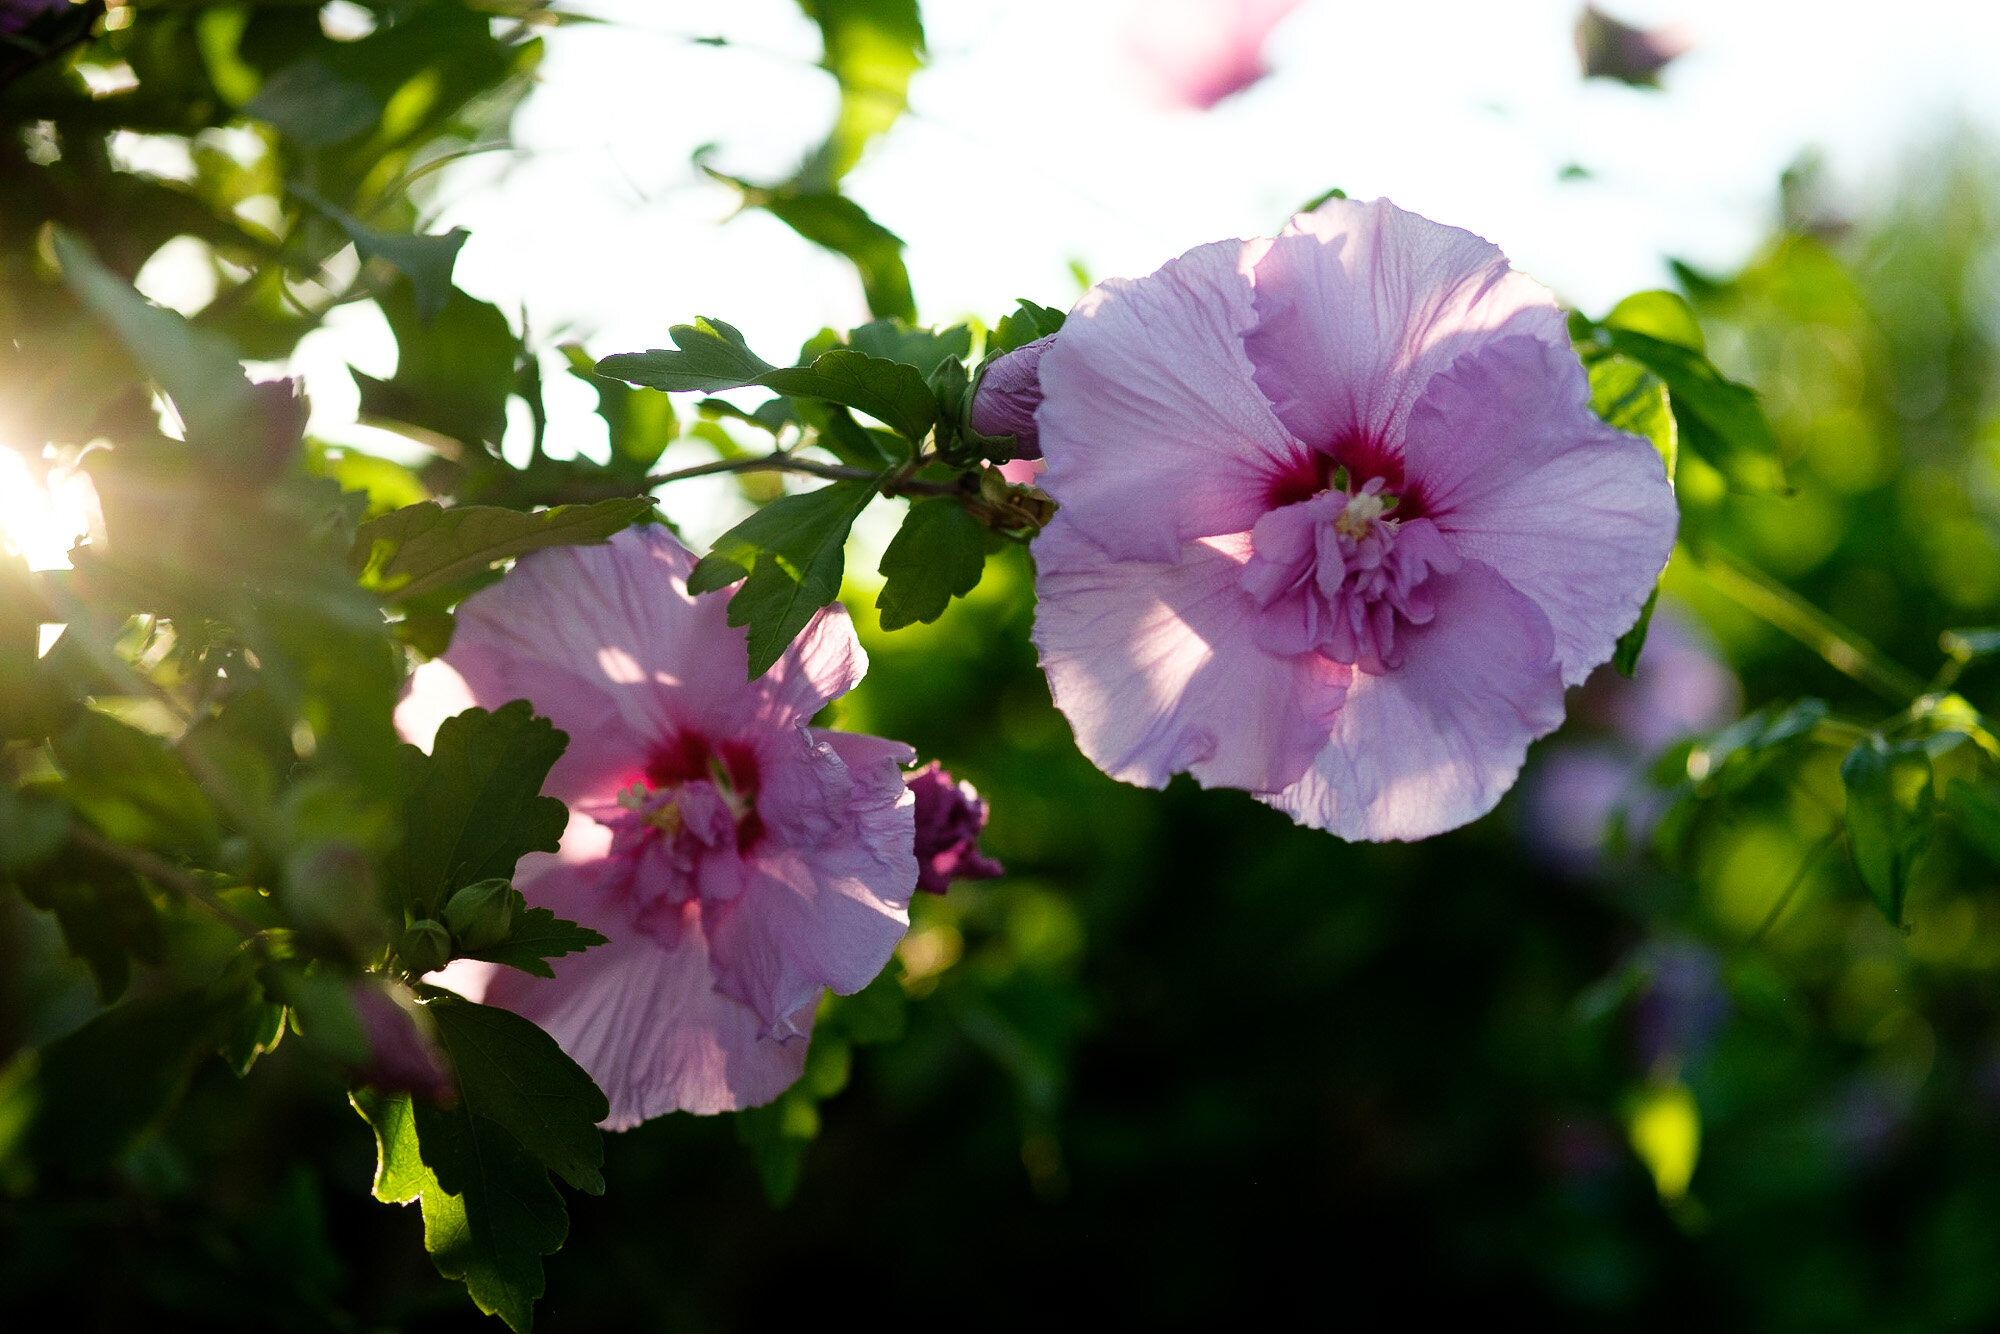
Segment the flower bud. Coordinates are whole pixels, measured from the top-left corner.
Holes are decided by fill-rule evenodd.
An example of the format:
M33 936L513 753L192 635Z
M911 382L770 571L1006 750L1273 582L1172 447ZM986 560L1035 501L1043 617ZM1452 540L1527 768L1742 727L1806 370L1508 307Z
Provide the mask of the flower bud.
M490 879L460 888L449 900L444 910L444 920L462 950L469 953L486 949L507 938L513 927L517 894L507 880Z
M988 806L969 783L955 782L936 760L905 778L915 797L915 847L919 870L918 888L942 895L953 880L995 878L1005 873L1000 863L982 853L977 844L988 818Z
M348 995L366 1041L368 1057L352 1072L356 1082L387 1092L407 1092L435 1100L449 1099L455 1091L448 1064L430 1029L430 1018L415 1003L406 987L364 979L353 984Z
M452 937L442 924L430 919L422 919L413 923L404 933L398 945L397 954L406 969L418 976L439 970L449 962L452 956Z
M1017 441L1014 458L1031 459L1042 457L1035 416L1043 397L1039 379L1039 362L1057 334L1050 334L1006 353L987 365L977 384L968 423L975 432L990 436L1012 435Z

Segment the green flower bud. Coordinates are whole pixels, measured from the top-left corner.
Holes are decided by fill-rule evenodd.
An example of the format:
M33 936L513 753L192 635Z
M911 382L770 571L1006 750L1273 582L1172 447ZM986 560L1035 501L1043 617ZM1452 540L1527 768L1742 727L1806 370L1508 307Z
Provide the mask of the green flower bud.
M443 968L452 958L452 937L443 925L431 919L422 919L415 922L404 932L397 949L397 954L405 968L419 976Z
M512 931L517 903L521 901L520 896L506 880L492 879L465 886L452 895L444 910L444 919L463 951L473 953L486 949L504 940Z

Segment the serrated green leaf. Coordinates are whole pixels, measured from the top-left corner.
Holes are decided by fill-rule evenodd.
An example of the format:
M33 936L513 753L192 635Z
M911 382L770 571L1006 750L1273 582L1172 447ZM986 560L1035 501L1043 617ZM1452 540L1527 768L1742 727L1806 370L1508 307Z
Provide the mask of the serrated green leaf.
M162 959L164 939L156 906L130 871L104 863L72 849L53 861L19 877L17 884L26 902L56 917L66 950L90 969L101 1002L108 1004L118 1001L129 985L133 960L156 964Z
M352 241L362 261L381 260L399 270L412 284L415 299L414 308L419 323L428 326L439 316L451 296L454 263L470 232L457 227L442 235L430 235L387 232L372 228L305 185L293 181L289 187L292 193L335 223ZM253 100L250 114L258 113Z
M759 376L755 383L794 397L812 397L854 408L878 419L914 443L923 441L937 417L936 403L922 373L904 363L873 357L851 349L836 349L820 355L810 366L770 371Z
M917 622L931 622L944 612L953 596L964 597L977 585L984 571L986 529L953 499L938 496L913 503L901 528L884 553L878 568L885 581L876 601L882 628L889 631Z
M518 699L491 712L472 708L442 723L428 757L412 746L403 750L412 775L402 806L403 841L384 865L388 880L411 918L436 918L451 890L490 877L511 880L517 860L530 851L555 852L568 821L562 802L539 794L548 772L566 748L567 736L533 713L528 701Z
M448 509L428 500L366 522L357 531L351 555L365 585L396 601L418 598L483 573L500 562L546 547L601 543L651 512L652 502L644 497L616 497L602 501L532 512L469 504Z
M461 443L473 459L488 458L506 432L506 402L515 390L522 347L499 308L451 288L443 305L428 321L419 315L417 291L411 283L397 283L376 298L397 339L398 359L395 375L386 382L354 370L362 418L376 423L411 426Z
M739 331L721 320L698 316L694 324L671 326L669 333L678 350L653 349L642 353L620 354L604 358L596 364L596 373L666 392L693 391L712 392L751 385L772 366L750 350Z
M608 1101L586 1073L539 1026L510 1011L473 1003L443 992L427 1002L428 1013L436 1020L439 1038L452 1064L463 1110L498 1123L531 1154L574 1187L598 1195L604 1190L602 1136L597 1124L609 1115Z
M1841 763L1841 776L1846 792L1845 818L1854 867L1874 901L1891 923L1900 925L1912 866L1931 838L1933 819L1932 772L1929 756L1920 742L1891 745L1874 736L1857 743Z
M546 960L604 945L607 939L596 931L559 917L551 910L541 907L528 907L518 915L512 931L506 939L491 947L470 953L465 956L516 968L539 977L552 978L555 973Z
M374 1188L378 1199L395 1203L420 1202L426 1247L441 1275L462 1282L481 1311L498 1316L519 1334L531 1329L534 1302L546 1290L541 1257L559 1250L568 1234L564 1203L542 1166L498 1123L404 1095L388 1097L363 1089L350 1095L354 1106L376 1131L379 1159ZM445 1189L446 1180L460 1187L457 1193Z
M1666 382L1680 440L1740 485L1758 489L1775 489L1783 485L1777 439L1754 390L1726 378L1699 352L1631 328L1606 328L1609 347L1645 366Z
M1676 293L1665 290L1651 290L1630 295L1618 302L1602 322L1608 328L1630 330L1664 342L1680 346L1699 356L1706 356L1706 342L1697 317L1685 299Z
M749 627L749 673L752 680L766 672L820 609L838 597L844 567L844 544L855 518L876 495L871 483L840 482L812 492L786 496L760 510L719 538L712 554L699 563L689 579L689 590L699 592L722 586L722 576L732 570L747 570L748 576L730 601L728 624Z

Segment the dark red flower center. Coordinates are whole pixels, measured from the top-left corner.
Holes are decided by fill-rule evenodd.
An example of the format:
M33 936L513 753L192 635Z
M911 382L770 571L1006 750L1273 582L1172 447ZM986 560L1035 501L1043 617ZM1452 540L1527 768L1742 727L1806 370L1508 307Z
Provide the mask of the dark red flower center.
M1383 492L1399 497L1397 519L1407 520L1425 515L1422 493L1406 484L1401 455L1374 437L1352 434L1325 445L1302 450L1272 474L1267 489L1267 503L1274 509L1304 501L1335 487L1335 470L1346 469L1350 489L1358 491L1368 482L1379 477L1384 481Z
M669 791L691 782L711 782L736 813L738 852L748 852L765 832L757 810L759 767L754 749L737 739L714 742L699 732L690 729L677 732L654 752L645 769L645 784L654 791Z

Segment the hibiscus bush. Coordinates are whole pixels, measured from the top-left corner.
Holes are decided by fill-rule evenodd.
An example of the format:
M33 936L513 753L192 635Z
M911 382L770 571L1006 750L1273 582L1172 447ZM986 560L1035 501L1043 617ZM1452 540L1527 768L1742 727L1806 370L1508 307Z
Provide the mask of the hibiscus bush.
M851 267L873 318L790 349L756 348L721 314L661 312L670 348L558 350L453 282L464 233L424 225L440 168L504 143L557 10L539 0L0 5L0 417L18 456L0 586L0 1310L107 1329L163 1318L219 1328L700 1327L818 1318L867 1291L961 1325L1075 1318L1209 1323L1269 1307L1573 1324L1959 1329L2000 1318L1995 966L2000 963L2000 743L1981 711L2000 644L1987 264L1996 172L1964 142L1915 165L1891 213L1837 217L1805 165L1784 183L1782 224L1748 267L1577 312L1451 221L1330 192L1257 240L1197 238L1161 268L941 326L920 317L897 239L841 190L926 52L914 0L813 0L841 103L827 137L785 181L717 180ZM377 308L398 344L393 376L356 374L362 418L405 437L410 464L317 441L287 362L303 338L355 304ZM548 365L593 390L610 448L600 460L545 449ZM701 552L682 539L687 479L724 475L749 512ZM163 247L196 256L215 293L184 316L134 286ZM24 524L67 497L83 531L62 561L32 560ZM868 593L850 576L851 531L872 510L894 526ZM1256 38L1233 57L1200 106L1257 77Z

